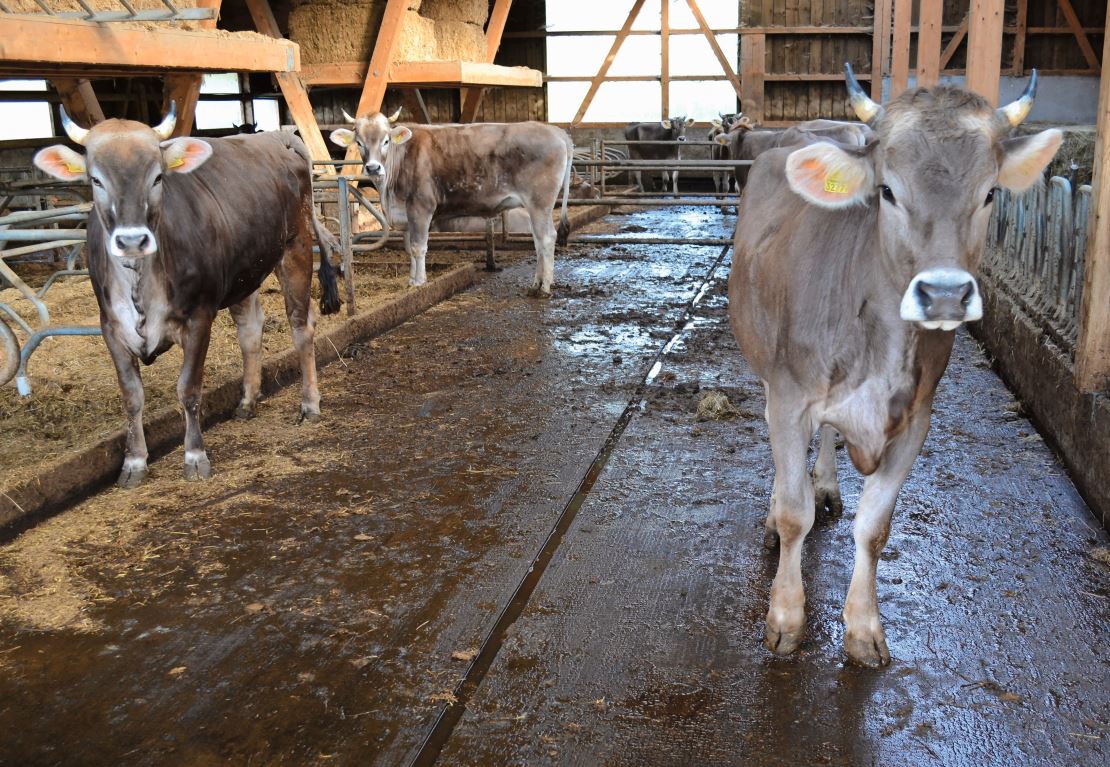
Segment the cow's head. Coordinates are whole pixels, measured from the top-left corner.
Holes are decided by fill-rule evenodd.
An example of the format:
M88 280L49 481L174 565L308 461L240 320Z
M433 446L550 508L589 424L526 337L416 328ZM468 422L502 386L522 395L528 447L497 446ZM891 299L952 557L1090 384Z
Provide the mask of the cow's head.
M715 134L711 134L711 140L722 146L727 147L731 146L734 138L738 139L742 138L743 134L748 131L754 130L755 125L748 116L741 113L733 116L735 119L728 123L722 122L722 131Z
M660 125L669 132L664 140L686 141L685 130L696 121L693 117L689 118L683 116L662 120Z
M354 126L354 130L343 128L334 130L330 135L331 141L338 146L346 148L354 144L359 150L366 174L376 183L384 178L387 158L392 144L403 144L411 138L412 132L408 127L395 125L402 111L399 107L393 115L387 116L379 112L366 117L353 118L344 111L344 118Z
M857 205L877 206L879 240L886 271L894 276L902 292L900 316L927 329L953 330L963 322L982 318L982 300L975 277L997 186L1021 192L1037 182L1061 143L1062 133L1054 128L1029 136L1009 137L1012 128L1020 124L1032 108L1037 79L1035 70L1023 96L1005 107L996 110L981 96L953 87L908 90L884 108L864 95L849 66L845 65L850 101L856 115L875 131L876 138L863 147L846 147L830 143L815 143L792 152L787 159L786 174L791 188L810 203L830 210Z
M84 156L63 145L55 145L40 150L34 157L34 164L49 175L64 181L88 180L91 185L95 212L105 232L107 250L111 256L129 259L153 255L159 249L156 234L163 204L163 180L166 173L190 173L211 157L212 147L202 140L185 137L170 139L176 123L176 108L172 103L169 114L158 126L152 127L135 121L108 119L87 130L75 124L64 111L60 110L62 124L71 140L87 149Z

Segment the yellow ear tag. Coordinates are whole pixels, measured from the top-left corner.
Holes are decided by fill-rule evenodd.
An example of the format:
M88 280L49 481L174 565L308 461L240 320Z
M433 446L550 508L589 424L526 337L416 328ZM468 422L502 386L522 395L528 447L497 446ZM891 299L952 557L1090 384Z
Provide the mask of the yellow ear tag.
M403 134L400 133L391 135L391 141L396 144L400 144L403 143Z
M167 168L172 169L180 167L185 164L184 158L178 157L167 163Z
M846 184L839 179L835 174L830 174L826 179L824 183L824 191L828 193L841 194L847 194L849 190Z
M75 164L71 163L66 163L65 165L68 172L74 174L79 174L85 172L85 168L80 165Z

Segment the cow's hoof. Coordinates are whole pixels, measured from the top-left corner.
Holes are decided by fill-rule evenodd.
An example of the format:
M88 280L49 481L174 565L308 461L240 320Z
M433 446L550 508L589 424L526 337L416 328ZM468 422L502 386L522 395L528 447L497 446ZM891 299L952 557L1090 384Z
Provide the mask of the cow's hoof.
M891 661L891 656L885 638L884 632L881 628L876 632L865 631L846 633L844 643L845 650L850 660L859 665L869 668L879 668L889 665Z
M320 421L321 417L321 413L317 410L312 410L302 407L298 421L298 424L306 422L311 423L316 423Z
M819 514L827 510L830 516L835 517L840 517L843 512L843 503L838 485L834 485L830 487L826 487L815 485L814 489L815 493L815 510Z
M527 293L529 297L538 298L551 298L551 291L550 286L544 286L538 283L534 283L530 288Z
M770 527L766 527L764 531L763 544L764 548L768 550L773 550L779 545L779 537L777 531Z
M117 481L117 486L123 489L133 489L141 484L147 476L148 470L145 461L141 462L135 462L130 464L126 458L123 467Z
M768 650L777 655L784 656L791 654L798 649L804 633L803 629L791 630L781 630L773 628L769 621L765 630L764 645Z
M409 287L418 287L423 285L426 283L426 279L424 280L415 280L410 278L409 283Z
M488 272L495 273L503 271L503 267L500 267L495 265L491 265L487 264L484 271Z
M242 403L240 403L235 412L235 417L240 420L249 420L255 417L254 406L253 404L249 405Z
M188 481L206 480L211 478L212 472L210 461L204 451L187 451L184 468L184 478Z

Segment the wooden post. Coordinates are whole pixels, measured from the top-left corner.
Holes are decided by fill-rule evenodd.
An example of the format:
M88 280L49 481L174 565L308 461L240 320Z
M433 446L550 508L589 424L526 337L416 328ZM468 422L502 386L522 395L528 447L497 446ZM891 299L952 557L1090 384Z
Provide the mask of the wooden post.
M661 3L661 112L660 120L668 120L670 111L669 100L670 77L669 62L669 41L670 37L669 14L669 2L665 1Z
M1069 0L1056 0L1069 26L1072 30L1078 45L1089 67L1093 70L1098 70L1100 65L1093 49L1080 22Z
M1004 0L971 0L969 19L966 88L980 94L994 105L998 105L1004 5Z
M380 111L388 83L388 76L400 38L400 34L407 4L406 0L389 0L381 22L366 78L356 112L356 117L368 115Z
M1028 22L1028 0L1017 0L1016 32L1014 42L1012 70L1013 74L1019 77L1024 76L1024 59Z
M940 71L941 33L943 18L943 0L920 0L917 48L917 64L916 71L918 87L932 87L938 84Z
M908 87L910 43L913 4L913 0L894 0L894 19L893 40L891 52L891 78L890 99L894 99Z
M50 84L57 90L68 115L82 127L90 127L106 118L88 80L82 79L60 77L51 79Z
M966 39L969 23L969 13L963 19L960 25L941 55L939 67L942 72L948 65L960 45Z
M744 114L748 115L751 121L758 124L764 120L764 83L766 63L766 36L762 34L751 34L741 36L741 82L742 86L741 103Z
M171 101L176 104L177 117L172 137L188 136L192 132L195 116L196 104L199 99L202 75L198 73L168 74L164 79L162 112L167 114ZM216 17L198 22L198 26L203 29L215 29L222 0L197 0L197 8L213 8L216 12Z
M287 107L313 160L319 161L330 160L331 156L313 112L306 88L297 72L281 72L274 75ZM245 0L256 28L262 34L276 38L282 37L268 0ZM335 166L324 166L323 170L335 173Z
M500 44L506 23L512 0L496 0L488 21L486 31L486 54L485 63L493 64ZM471 122L477 117L486 88L471 88L462 90L461 97L461 122Z
M609 52L595 76L591 81L589 88L572 122L577 124L582 120L619 50L629 33L630 29L643 5L646 0L634 0L633 5L621 29L618 33Z
M1110 156L1107 145L1107 132L1110 128L1110 33L1104 39L1094 163L1093 192L1085 268L1084 288L1075 366L1077 388L1082 392L1106 391L1110 383Z
M715 36L712 32L695 0L687 0L689 7L706 39L718 60L727 78L734 88L737 98L741 98L741 83L729 60L723 52Z
M891 40L891 29L893 0L874 0L874 24L871 71L871 98L877 102L882 102L882 92L883 76L888 70Z

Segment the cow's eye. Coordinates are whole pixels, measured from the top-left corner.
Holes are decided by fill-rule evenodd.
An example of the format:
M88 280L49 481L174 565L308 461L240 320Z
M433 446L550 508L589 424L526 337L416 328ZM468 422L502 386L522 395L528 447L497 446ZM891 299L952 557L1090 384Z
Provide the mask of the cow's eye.
M987 194L985 199L984 206L988 206L993 202L995 194L995 189L992 188Z
M163 180L163 174L158 174L155 178L153 182L153 186L157 186L161 184Z
M892 190L889 186L885 185L880 185L880 191L883 199L889 203L896 204L896 200Z
M103 188L103 185L99 178L93 176L89 179L94 187Z

